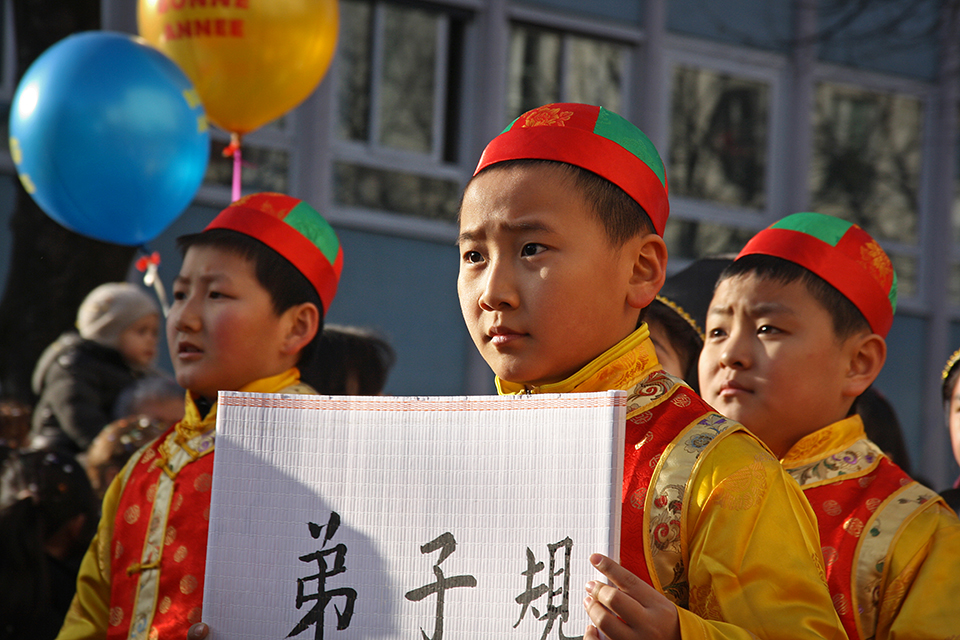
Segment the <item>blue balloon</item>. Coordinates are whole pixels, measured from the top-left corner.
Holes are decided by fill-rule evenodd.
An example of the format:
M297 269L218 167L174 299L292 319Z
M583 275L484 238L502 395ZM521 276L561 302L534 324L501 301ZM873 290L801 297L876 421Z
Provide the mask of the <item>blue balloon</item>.
M49 216L72 231L100 240L123 245L140 245L158 236L189 205L203 179L209 156L209 131L203 107L189 79L171 59L136 36L106 32L84 32L67 37L49 48L31 65L19 83L10 110L10 150L23 186Z

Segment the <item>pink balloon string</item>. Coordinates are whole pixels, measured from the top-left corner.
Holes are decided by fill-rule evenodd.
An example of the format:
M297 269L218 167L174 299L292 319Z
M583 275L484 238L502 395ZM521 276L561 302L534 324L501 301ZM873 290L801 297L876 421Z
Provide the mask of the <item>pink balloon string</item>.
M241 197L241 172L242 174L241 150L239 144L233 154L234 161L233 162L232 191L232 201L238 201Z
M242 156L241 151L241 143L240 136L235 133L231 133L231 143L223 150L223 157L233 157L232 194L231 201L235 201L241 198L241 194Z

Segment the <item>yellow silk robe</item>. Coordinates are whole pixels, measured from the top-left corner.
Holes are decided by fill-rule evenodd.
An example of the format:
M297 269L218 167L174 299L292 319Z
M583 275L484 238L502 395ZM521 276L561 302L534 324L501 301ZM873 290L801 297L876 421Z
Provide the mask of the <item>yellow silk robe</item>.
M112 575L117 568L110 565L119 548L136 549L135 555L139 557L141 548L148 549L150 539L116 540L113 535L119 506L128 482L132 485L131 475L156 466L161 460L138 464L140 453L154 451L149 445L135 454L111 484L104 498L102 515L98 530L82 562L78 578L77 591L57 640L104 639L108 634L127 636L131 615L148 621L143 629L129 631L131 637L154 639L157 630L149 622L158 612L165 613L171 599L158 596L154 585L147 587L141 580L136 599L124 594L126 603L111 600ZM196 457L186 465L196 465L200 459L207 465L212 459L205 456L214 450L213 440L217 409L215 404L202 419L188 392L186 396L185 416L158 449L169 453L171 459L185 459L181 453L202 440L209 446L201 457ZM259 380L245 386L239 391L266 393L316 393L308 386L299 381L299 370L292 368L282 374ZM185 639L189 624L200 620L199 600L203 589L193 588L174 595L178 605L186 597L194 606L189 616L173 623L178 631L181 626L180 640ZM146 581L157 575L178 570L179 555L170 552L161 554L155 572L143 574ZM183 508L194 514L197 522L205 522L209 507L209 489L201 495L206 497L205 504L184 504ZM197 546L206 547L206 527L201 525L202 533L196 539L184 540L183 554L198 554ZM160 541L169 539L173 531L159 532ZM131 598L133 611L128 610ZM123 619L124 628L117 628ZM140 594L153 594L149 598Z
M837 595L841 590L853 593L852 612L859 612L857 627L861 637L882 640L905 638L921 640L960 638L960 520L933 492L912 482L894 495L873 497L872 517L856 527L845 527L844 534L860 537L854 557L837 556L835 562L854 566L852 582L847 588L831 586ZM781 462L810 497L818 487L827 491L812 505L815 512L827 505L830 487L861 478L867 490L884 454L867 439L860 416L855 415L806 436L795 444ZM866 557L868 545L886 535L883 548L879 550L880 561ZM821 534L825 542L831 532L822 530ZM885 526L874 526L878 520Z
M654 573L653 584L677 605L683 639L812 638L846 638L826 585L815 516L800 489L761 442L733 421L726 421L736 426L706 446L688 474L678 480L683 507L675 548L685 570L689 596L679 603L676 592L663 588L669 578ZM656 392L653 402L663 410L664 402L678 401L676 409L668 408L657 423L648 423L643 430L669 429L679 434L691 425L663 420L673 412L686 421L692 401L703 408L694 413L707 422L724 419L712 411L679 380L663 374L645 324L565 381L532 388L496 379L500 394L530 393L593 392L617 389L629 391L627 448L641 447L643 437L631 437L632 420L651 405L636 406L633 399L668 381L665 389ZM631 545L641 545L646 556L666 555L648 543L655 535L643 535L629 540L626 528L620 543L625 556ZM690 446L691 442L675 438L662 457ZM651 491L657 482L656 475L650 483ZM658 526L649 514L650 527ZM632 497L624 496L624 509ZM685 394L675 394L682 384Z

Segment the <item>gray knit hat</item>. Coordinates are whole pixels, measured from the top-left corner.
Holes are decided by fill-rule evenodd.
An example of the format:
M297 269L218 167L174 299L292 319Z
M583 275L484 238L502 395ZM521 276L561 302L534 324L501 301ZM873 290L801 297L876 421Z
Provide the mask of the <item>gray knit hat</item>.
M77 316L76 325L82 337L112 348L117 348L120 334L133 323L150 314L160 314L159 307L155 300L141 288L128 282L102 284L91 291L80 305Z

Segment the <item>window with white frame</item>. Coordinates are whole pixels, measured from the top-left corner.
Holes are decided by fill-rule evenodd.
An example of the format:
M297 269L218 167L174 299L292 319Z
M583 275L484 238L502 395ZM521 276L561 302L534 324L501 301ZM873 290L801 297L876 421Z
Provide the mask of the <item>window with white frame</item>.
M923 102L917 97L896 92L875 91L856 86L832 82L819 82L815 88L814 137L810 176L811 208L819 212L837 216L858 224L884 245L898 273L898 291L903 298L917 295L918 225L919 216L923 118Z
M526 111L551 102L577 102L600 105L619 114L622 110L628 72L629 46L614 41L576 34L523 23L512 23L510 33L505 122L509 122Z
M456 218L462 179L459 152L459 101L465 30L469 14L422 5L369 0L342 0L338 71L337 158L334 164L334 200L341 207L405 214L422 218L452 221Z

